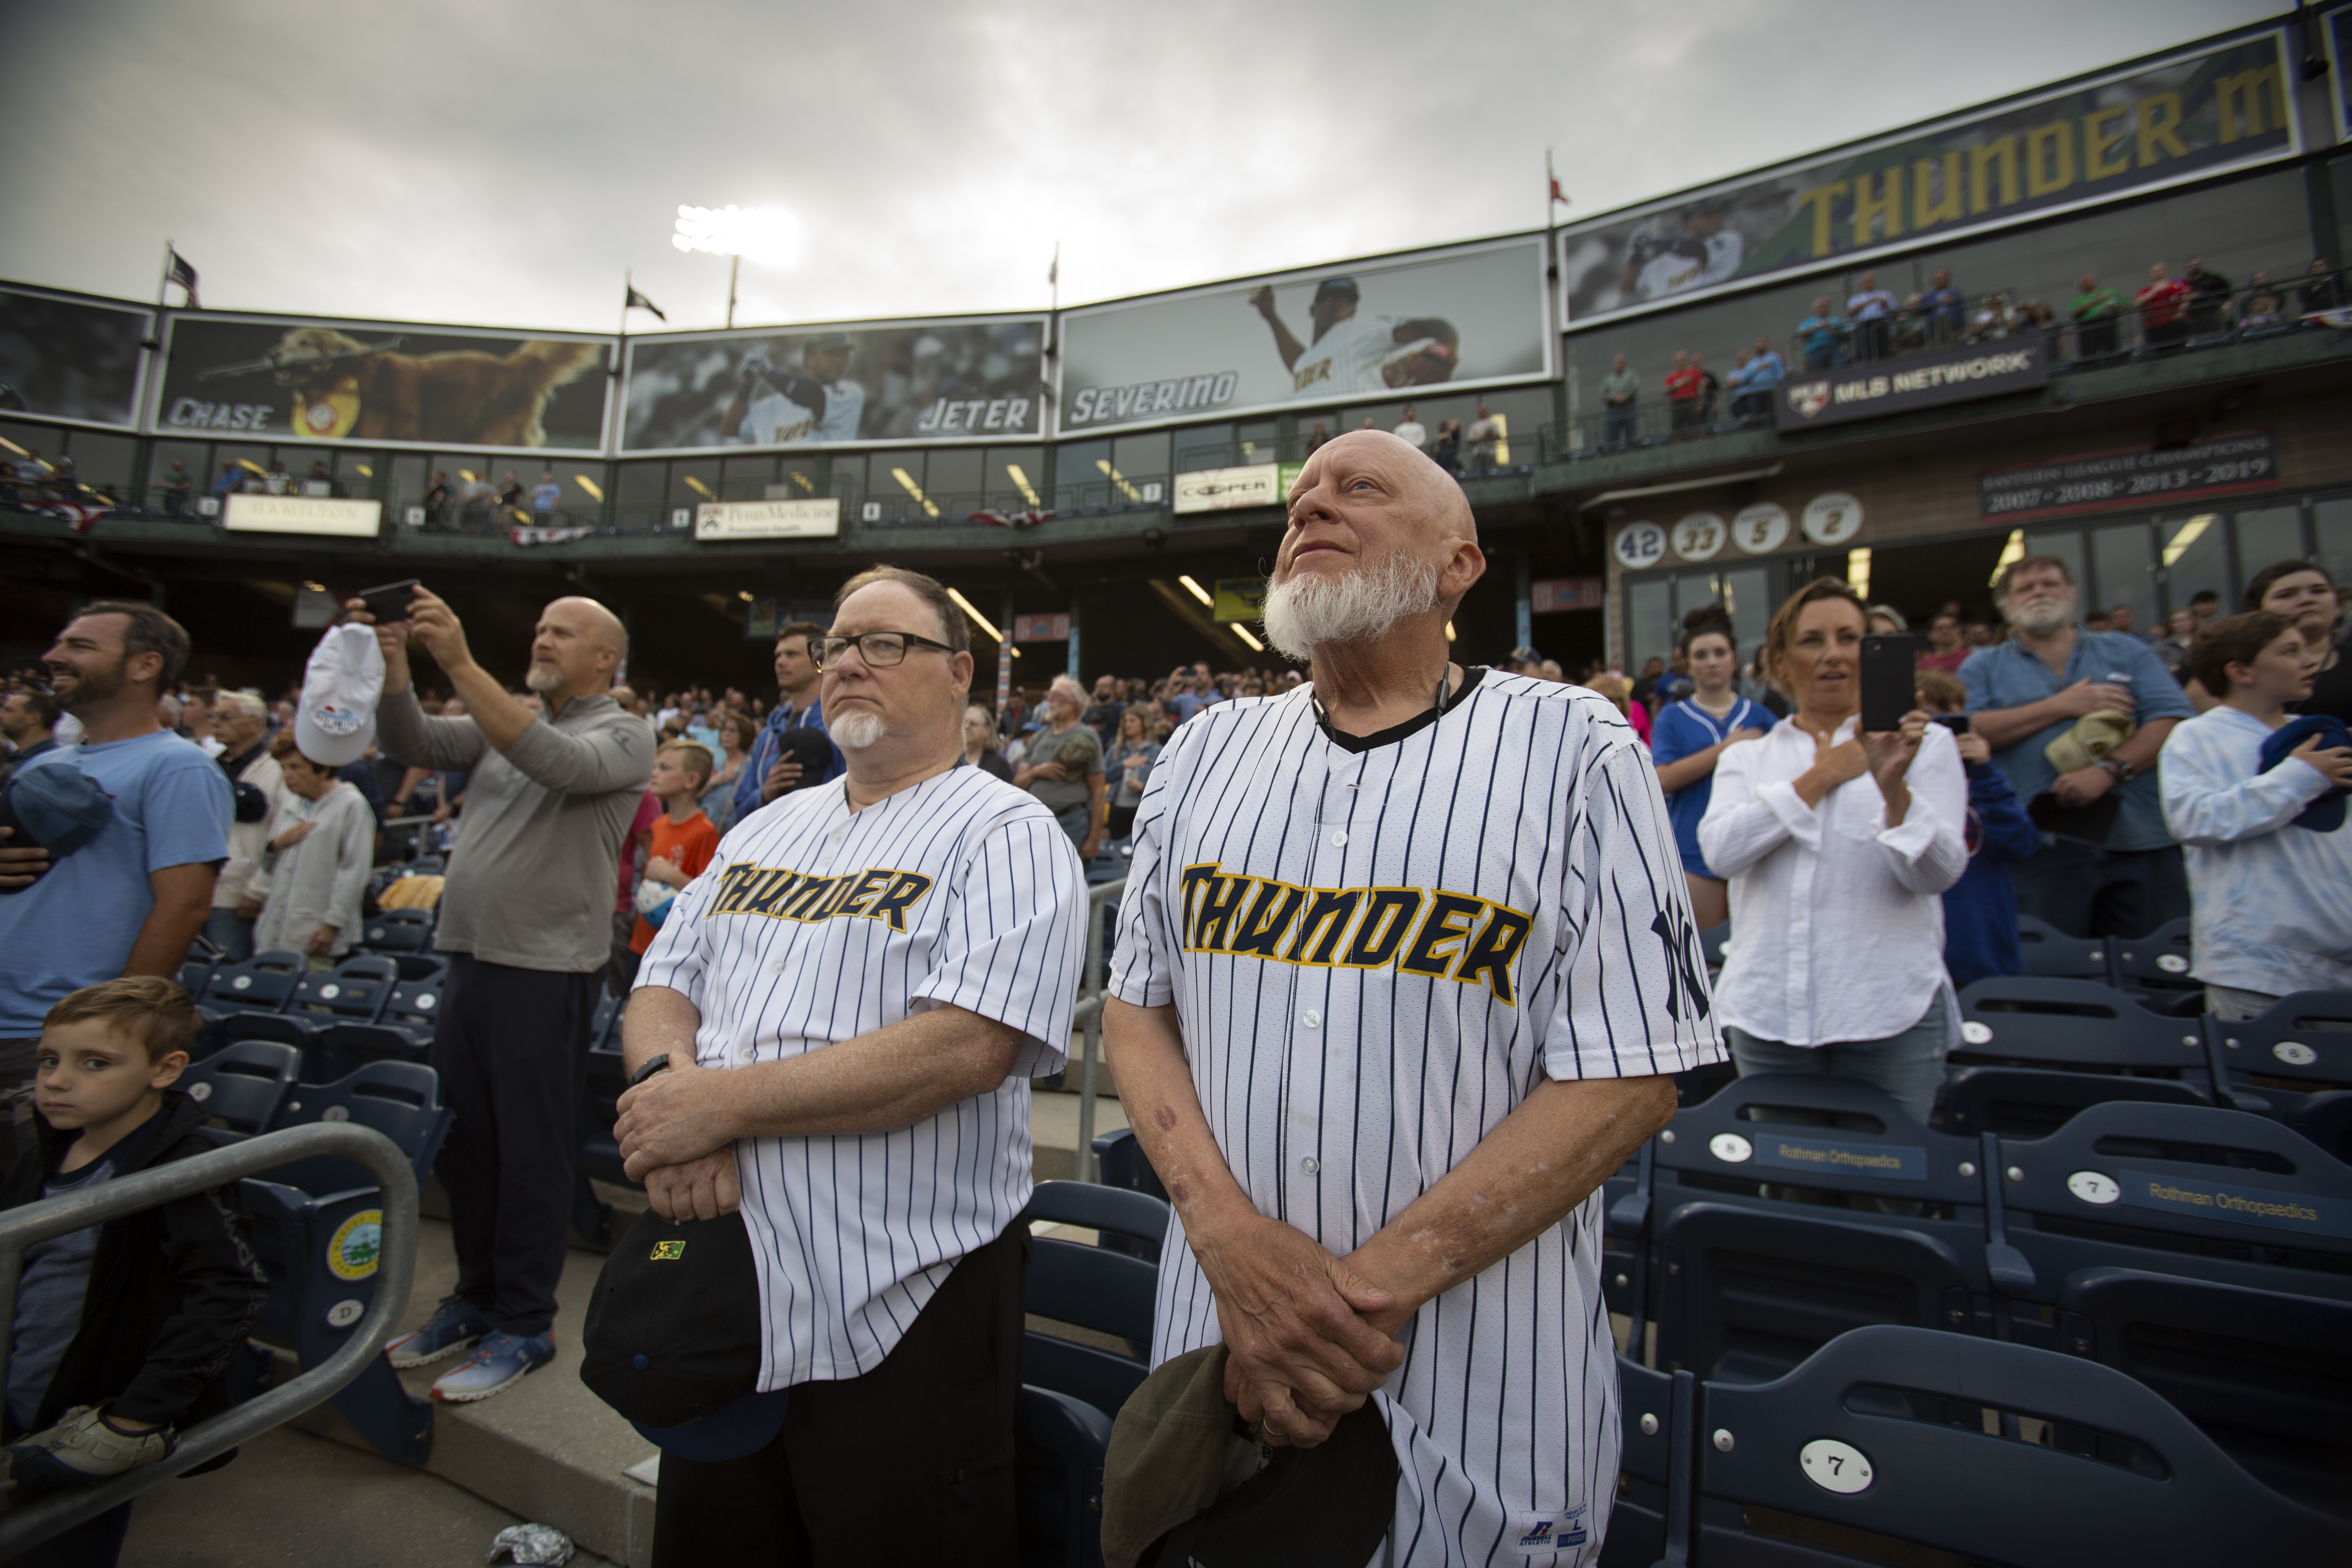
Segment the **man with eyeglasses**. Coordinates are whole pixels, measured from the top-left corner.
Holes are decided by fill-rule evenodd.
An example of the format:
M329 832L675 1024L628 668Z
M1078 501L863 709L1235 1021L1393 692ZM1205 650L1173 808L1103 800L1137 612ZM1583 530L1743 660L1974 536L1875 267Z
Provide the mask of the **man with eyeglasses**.
M762 1393L790 1388L773 1437L748 1455L714 1461L664 1454L653 1547L656 1565L899 1561L919 1537L964 1563L1010 1565L1019 1560L1013 1474L1027 1233L1016 1221L1033 1184L1029 1080L1063 1066L1083 952L1086 896L1080 863L1052 813L1030 795L963 762L962 720L972 672L967 624L940 584L913 572L876 566L843 585L831 633L810 639L832 737L847 760L843 780L799 788L731 830L709 868L679 895L641 966L623 1031L631 1079L615 1131L628 1171L663 1216L709 1220L740 1208L757 1262Z

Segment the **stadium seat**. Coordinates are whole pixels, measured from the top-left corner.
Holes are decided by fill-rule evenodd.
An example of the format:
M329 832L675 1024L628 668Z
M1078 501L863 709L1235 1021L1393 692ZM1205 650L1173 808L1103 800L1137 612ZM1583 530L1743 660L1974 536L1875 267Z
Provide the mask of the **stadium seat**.
M1021 1443L1016 1481L1021 1499L1023 1562L1034 1563L1099 1565L1101 1472L1115 1415L1147 1374L1158 1269L1130 1253L1054 1237L1036 1237L1026 1282L1025 1304L1028 1314L1100 1338L1126 1341L1128 1352L1028 1329L1024 1337ZM1165 1236L1171 1216L1167 1204L1139 1192L1097 1184L1058 1181L1038 1184L1018 1223L1069 1226L1155 1245Z
M429 946L434 924L433 910L417 909L394 909L382 910L365 921L362 932L363 945L372 952L392 953L425 952Z
M2290 1117L2309 1096L2352 1088L2352 992L2303 992L2285 996L2255 1019L2210 1022L2218 1042L2217 1063L2231 1087L2261 1098Z
M2211 1081L2201 1023L2158 1016L2112 987L2082 981L2025 977L1979 980L1961 992L1962 1039L1947 1058L1953 1070L1942 1099L1938 1120L1954 1133L2029 1135L2048 1131L2084 1106L2121 1098L2191 1105L2210 1104Z
M201 998L205 994L212 972L219 961L208 953L200 955L192 949L190 955L184 961L177 973L177 983L194 997Z
M318 1158L296 1163L241 1183L241 1194L253 1222L255 1247L273 1283L257 1335L292 1351L305 1371L331 1358L365 1312L374 1288L382 1220L380 1190L349 1160ZM427 1067L389 1062L369 1064L337 1084L298 1087L277 1119L279 1126L344 1120L370 1126L392 1139L422 1176L430 1167L451 1118L439 1102L437 1078ZM376 1357L356 1380L331 1397L336 1408L388 1458L404 1464L422 1463L429 1452L432 1426L431 1404L408 1394L387 1361Z
M396 963L385 956L359 953L347 956L331 971L302 974L289 996L285 1009L290 1016L315 1015L317 1022L330 1019L373 1024L383 1010L390 992L400 977Z
M298 1075L301 1054L296 1047L279 1042L247 1039L230 1043L183 1073L177 1086L201 1105L213 1130L239 1137L254 1135L270 1128Z
M578 1190L575 1195L574 1226L585 1236L593 1236L594 1226L608 1218L588 1183L591 1178L630 1186L613 1130L617 1115L616 1101L627 1086L617 1028L620 1005L608 992L601 997L591 1021L591 1043L582 1102Z
M2294 1495L2318 1497L2352 1465L2352 1439L2342 1416L2352 1405L2352 1229L2329 1217L2352 1211L2352 1170L2291 1130L2260 1116L2227 1110L2120 1102L2087 1109L2047 1138L1999 1142L2000 1206L2024 1272L2000 1288L2034 1310L2018 1317L2021 1338L2032 1337L2045 1309L2055 1348L2126 1370L2171 1401L2250 1469Z
M1648 1568L1676 1549L1687 1552L1686 1541L1669 1543L1664 1529L1678 1425L1687 1425L1697 1380L1688 1372L1669 1373L1653 1370L1622 1354L1616 1359L1621 1394L1621 1455L1619 1492L1610 1520L1601 1559L1601 1568ZM1690 1478L1683 1477L1680 1494L1687 1497ZM1686 1468L1690 1458L1686 1451L1682 1456Z
M392 984L376 1022L403 1030L415 1037L430 1041L443 1000L446 970L437 968L422 977L404 977Z
M1086 1331L1092 1336L1114 1336L1137 1347L1132 1354L1030 1331L1024 1340L1023 1380L1086 1402L1113 1415L1149 1372L1146 1361L1152 1328L1157 1266L1110 1249L1053 1237L1038 1237L1027 1278L1026 1299L1028 1313ZM1036 1185L1022 1223L1068 1226L1157 1242L1168 1232L1170 1205L1140 1194L1097 1184L1057 1181Z
M1782 1378L1761 1385L1706 1384L1696 1391L1695 1419L1673 1425L1665 1563L1772 1563L1777 1568L1848 1568L1864 1560L1840 1546L1869 1542L1871 1561L1916 1560L1895 1542L1996 1568L2079 1568L2083 1563L2313 1563L2352 1560L2352 1528L2266 1489L2150 1389L2110 1367L2021 1345L1876 1325L1840 1337ZM1986 1431L1985 1411L2108 1435L2128 1462L2115 1462L2008 1435ZM1863 1534L1843 1542L1819 1524Z
M1725 948L1729 937L1729 922L1727 921L1701 931L1700 935L1705 963L1711 976L1720 972L1724 960Z
M1706 1377L1754 1381L1779 1374L1828 1339L1862 1323L1893 1321L1971 1332L1980 1328L1976 1299L1989 1294L1979 1145L1920 1125L1878 1089L1844 1079L1758 1076L1738 1079L1699 1105L1683 1108L1653 1142L1653 1185L1613 1203L1608 1230L1625 1238L1648 1216L1650 1257L1633 1257L1634 1289L1625 1292L1637 1353L1646 1315L1658 1318L1657 1363L1664 1371L1685 1366ZM1619 1254L1642 1248L1638 1240L1615 1244ZM1614 1283L1604 1251L1604 1293Z
M2114 939L2116 984L2126 991L2177 992L2187 990L2202 992L2202 984L2189 977L2192 955L2191 921L2184 917L2167 922L2144 937Z
M304 955L288 950L271 950L241 963L217 964L210 975L202 999L206 1005L227 1010L270 1013L280 1012L308 969Z
M289 1046L307 1056L314 1041L316 1030L310 1021L291 1015L232 1011L215 1013L210 1008L198 1009L204 1021L200 1028L197 1060L207 1060L224 1047L246 1040L270 1041Z
M426 1063L430 1038L422 1039L400 1028L382 1024L334 1023L320 1029L306 1056L300 1080L306 1085L332 1083L364 1065L374 1062Z
M1144 1194L1165 1203L1169 1197L1131 1129L1125 1128L1097 1135L1092 1142L1098 1181L1105 1185ZM1125 1252L1157 1266L1160 1258L1162 1238L1141 1240L1106 1231L1100 1237L1099 1245L1112 1250Z
M2024 975L2031 977L2082 980L2112 985L2115 978L2108 942L2104 939L2087 939L2070 937L2032 916L2021 916L2017 920Z

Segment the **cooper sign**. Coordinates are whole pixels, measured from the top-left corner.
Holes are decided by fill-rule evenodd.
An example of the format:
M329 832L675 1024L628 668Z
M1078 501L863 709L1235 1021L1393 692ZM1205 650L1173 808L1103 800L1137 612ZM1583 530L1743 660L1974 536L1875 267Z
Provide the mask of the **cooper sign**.
M1786 382L1778 410L1778 427L1784 432L2042 386L2047 381L2047 348L2043 342L2031 342L1992 349L1976 345L1898 360L1838 367L1823 374Z

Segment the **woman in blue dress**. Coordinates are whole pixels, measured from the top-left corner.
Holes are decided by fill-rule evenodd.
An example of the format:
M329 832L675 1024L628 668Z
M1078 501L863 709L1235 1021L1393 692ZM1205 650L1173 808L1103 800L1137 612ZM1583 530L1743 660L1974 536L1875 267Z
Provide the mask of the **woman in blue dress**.
M1738 658L1729 616L1718 606L1706 606L1685 616L1680 647L1695 688L1692 696L1665 706L1654 720L1651 740L1653 758L1665 795L1697 921L1704 930L1723 923L1728 912L1727 882L1708 868L1698 847L1697 829L1710 800L1714 770L1725 748L1743 741L1761 738L1776 721L1771 712L1737 692Z

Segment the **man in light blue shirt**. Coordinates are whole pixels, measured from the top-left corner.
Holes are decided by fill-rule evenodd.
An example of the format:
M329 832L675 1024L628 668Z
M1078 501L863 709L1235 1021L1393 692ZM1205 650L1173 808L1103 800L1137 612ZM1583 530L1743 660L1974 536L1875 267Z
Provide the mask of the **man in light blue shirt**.
M175 680L190 652L187 634L177 623L149 605L100 601L87 607L67 626L45 657L58 699L83 725L81 741L29 759L17 779L44 768L76 768L111 802L111 816L86 843L54 858L16 829L0 837L0 1155L12 1159L29 1133L35 1050L47 1010L76 989L131 973L173 978L209 914L217 870L226 857L234 799L226 775L200 748L160 726L156 699Z
M1837 364L1845 336L1846 323L1837 315L1829 297L1821 297L1814 301L1812 312L1798 324L1797 330L1804 351L1807 370L1815 371L1832 368Z
M1860 277L1858 289L1846 303L1856 362L1868 362L1885 357L1889 350L1888 323L1899 302L1893 293L1879 287L1874 272L1866 272Z
M2013 631L2011 640L1974 653L1960 668L1973 729L1993 750L1992 760L2028 804L2047 794L2058 807L2080 813L2073 825L2091 835L2100 801L2114 795L2113 822L2102 840L2044 830L2041 849L2013 868L2020 910L2075 937L2140 936L2191 911L2184 860L2164 821L2156 763L2168 734L2193 712L2179 686L2147 645L2127 635L2083 631L2076 626L2077 594L2067 564L2055 556L2026 556L2006 568L1996 584L1996 597ZM2137 724L2128 738L2096 763L2061 772L2045 752L2086 716L2100 712L2124 713Z

